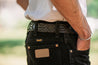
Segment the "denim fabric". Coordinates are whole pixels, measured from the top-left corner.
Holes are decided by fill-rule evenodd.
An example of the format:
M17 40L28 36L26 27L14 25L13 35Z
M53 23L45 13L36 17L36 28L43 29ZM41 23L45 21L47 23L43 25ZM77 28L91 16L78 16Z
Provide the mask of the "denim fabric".
M68 23L64 23L66 24L62 23L65 25L65 30L67 31L66 33L62 32L64 33L59 33L59 38L55 38L56 36L55 32L37 32L37 36L34 36L34 32L32 28L29 29L27 33L27 36L25 41L26 49L27 57L27 61L28 65L90 65L89 56L89 50L81 51L76 50L77 46L77 40L78 36L77 34L73 29ZM44 48L46 46L47 48L47 45L53 45L49 47L50 51L50 53L51 57L49 58L38 59L34 58L35 54L34 56L34 49L35 49L37 48L33 45L37 45L35 46L39 45L38 49L39 48ZM42 43L45 44L46 44L46 45L42 47L43 46L40 46L41 41L40 43L39 41L39 43L35 41L37 39L35 38L39 38L43 39ZM56 43L59 43L59 45L61 47L55 48L52 46ZM29 45L33 46L31 48L33 49L29 50L27 46ZM30 26L31 25L27 26L30 27ZM43 28L42 28L40 29L45 29ZM33 20L32 22L34 22ZM39 20L38 22L40 22Z

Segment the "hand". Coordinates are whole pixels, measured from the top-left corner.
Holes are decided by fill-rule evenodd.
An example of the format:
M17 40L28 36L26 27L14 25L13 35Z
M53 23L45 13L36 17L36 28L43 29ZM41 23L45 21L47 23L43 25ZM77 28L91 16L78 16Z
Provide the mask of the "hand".
M90 40L82 40L79 38L78 37L77 44L77 50L82 51L88 50L90 47Z

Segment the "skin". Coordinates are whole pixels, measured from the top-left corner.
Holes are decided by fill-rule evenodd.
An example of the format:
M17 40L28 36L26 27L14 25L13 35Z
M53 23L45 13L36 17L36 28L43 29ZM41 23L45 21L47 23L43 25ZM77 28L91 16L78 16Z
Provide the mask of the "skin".
M61 15L65 17L65 18L68 22L73 28L77 33L79 37L78 36L77 43L77 50L82 51L88 50L90 47L90 40L92 39L86 40L82 40L79 38L88 39L86 38L90 37L91 33L91 31L86 19L83 14L79 4L77 0L51 0L51 1L56 8L61 14ZM17 0L17 2L25 11L28 5L28 0L23 1L25 0Z
M29 3L29 0L16 0L17 3L25 10L26 10Z

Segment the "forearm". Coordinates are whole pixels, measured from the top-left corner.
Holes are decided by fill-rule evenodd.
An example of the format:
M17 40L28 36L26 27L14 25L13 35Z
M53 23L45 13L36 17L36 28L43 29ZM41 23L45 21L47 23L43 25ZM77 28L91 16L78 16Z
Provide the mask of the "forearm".
M29 2L29 0L16 0L19 5L25 10L26 10Z
M79 4L77 0L51 0L54 5L57 9L64 17L65 19L66 17L66 19L73 28L78 34L80 38L82 38L86 39L91 35L91 31L89 26L87 22L85 17L84 16L82 12Z

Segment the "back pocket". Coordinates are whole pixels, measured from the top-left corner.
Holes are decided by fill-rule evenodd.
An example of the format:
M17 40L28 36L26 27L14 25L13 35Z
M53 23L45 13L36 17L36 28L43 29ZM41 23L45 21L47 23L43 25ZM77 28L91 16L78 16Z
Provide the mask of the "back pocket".
M62 63L62 54L61 56L62 52L61 54L61 48L59 44L57 43L55 43L51 42L53 43L47 42L42 42L38 43L36 42L34 43L33 41L32 45L28 44L26 44L26 49L28 50L28 54L29 54L31 61L32 59L32 64L34 61L34 65L61 65Z

